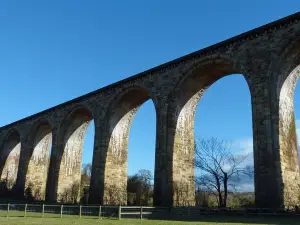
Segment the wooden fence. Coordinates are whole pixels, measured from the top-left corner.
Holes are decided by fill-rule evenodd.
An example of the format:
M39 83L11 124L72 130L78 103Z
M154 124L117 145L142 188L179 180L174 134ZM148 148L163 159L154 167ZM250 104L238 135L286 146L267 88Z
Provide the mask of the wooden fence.
M189 207L173 207L175 208L164 207L128 206L113 206L79 205L58 205L36 204L0 204L0 217L39 217L43 218L50 217L60 218L73 216L80 218L110 218L119 219L125 218L152 219L190 218L194 218L194 219L208 215L228 215L251 216L300 216L300 212L295 210L281 209L253 208L242 208L238 209L228 208L211 208Z

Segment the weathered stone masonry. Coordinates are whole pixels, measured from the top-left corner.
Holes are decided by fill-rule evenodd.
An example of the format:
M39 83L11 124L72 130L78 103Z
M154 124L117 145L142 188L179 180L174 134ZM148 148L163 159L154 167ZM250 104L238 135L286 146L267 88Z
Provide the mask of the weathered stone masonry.
M0 164L1 180L9 182L9 188L13 187L21 193L28 187L32 187L35 198L55 201L63 199L69 201L64 194L65 190L76 186L80 179L82 146L87 127L93 119L95 124L95 132L92 175L90 190L90 203L126 204L127 156L129 130L134 116L139 107L147 100L153 101L156 111L156 136L154 201L155 205L194 205L194 167L193 163L194 151L194 119L196 107L206 89L219 79L231 74L243 74L249 86L252 104L254 149L255 181L256 203L262 207L281 207L300 203L300 181L297 160L297 142L295 128L293 98L295 86L300 74L300 12L292 15L191 54L167 63L57 106L0 128Z

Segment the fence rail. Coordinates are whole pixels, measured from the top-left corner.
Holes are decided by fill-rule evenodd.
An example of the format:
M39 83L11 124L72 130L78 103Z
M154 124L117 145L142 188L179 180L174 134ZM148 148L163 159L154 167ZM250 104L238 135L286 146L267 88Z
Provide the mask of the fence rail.
M165 219L177 217L187 217L196 218L205 215L227 215L260 216L282 216L286 215L291 216L300 216L300 212L295 210L281 209L257 208L241 208L237 209L229 208L216 208L186 207L176 207L172 208L166 207L131 206L118 206L72 205L68 205L24 204L0 204L0 217L36 217L47 218L51 217L60 218L74 216L81 218L112 218L116 219L129 218L133 218L144 219L148 218Z

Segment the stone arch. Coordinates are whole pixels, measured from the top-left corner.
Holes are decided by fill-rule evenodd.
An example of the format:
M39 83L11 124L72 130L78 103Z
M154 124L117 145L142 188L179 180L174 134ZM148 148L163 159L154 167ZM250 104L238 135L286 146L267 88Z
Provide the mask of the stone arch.
M107 121L105 127L107 131L104 145L105 147L105 160L103 197L102 201L106 204L127 204L127 193L126 189L127 185L127 170L128 140L130 128L134 117L137 111L142 104L151 98L155 106L155 102L148 90L142 87L133 87L125 91L120 92L111 102L106 113L105 121Z
M182 108L190 101L199 101L203 92L213 83L222 77L231 74L238 72L234 69L233 62L219 58L211 60L206 60L202 62L197 63L188 70L182 77L175 86L174 90L169 96L169 101L174 102L174 98L177 98L177 109ZM170 104L169 111L173 111L172 104ZM205 73L205 76L201 75L199 77L199 73ZM182 95L183 91L186 94Z
M1 151L0 168L1 182L5 182L8 189L12 189L14 186L16 182L19 164L21 145L20 135L18 131L14 129L13 129L8 132L8 133L2 144Z
M296 86L300 76L300 39L297 37L282 53L279 57L279 61L275 67L272 67L271 71L276 71L278 75L275 80L276 88L273 94L276 99L275 112L277 112L277 120L275 124L276 133L280 137L275 139L275 149L278 149L278 155L277 159L279 162L280 167L276 172L281 179L280 182L281 194L282 192L281 201L284 206L293 206L299 204L300 195L299 190L300 184L300 180L298 158L298 147L296 129L294 110L294 94Z
M171 184L170 183L171 192L169 198L173 205L194 205L194 198L195 190L194 183L194 119L197 106L204 92L214 83L218 80L230 74L237 74L241 72L237 65L237 62L221 58L217 58L198 63L186 73L176 86L174 90L169 97L168 116L168 121L167 125L168 129L168 138L167 142L168 150L171 172L169 173ZM247 83L250 91L249 79L244 75Z
M83 145L84 139L87 129L89 125L93 119L93 115L91 111L86 107L82 106L77 106L72 111L66 118L63 122L61 126L58 134L57 153L57 165L56 167L58 172L57 176L56 195L57 200L60 201L73 203L78 202L79 198L80 185L81 177L82 155Z
M29 134L28 141L29 146L28 159L28 163L26 163L24 168L25 172L25 194L27 198L32 198L36 200L44 200L45 198L46 185L47 181L48 171L50 160L50 155L52 140L52 128L50 124L47 120L43 119L38 121L33 125Z
M291 75L297 68L300 64L300 32L298 32L290 42L279 51L275 61L274 59L272 63L271 63L268 70L269 74L274 74L274 72L277 76L272 75L272 80L276 85L276 90L275 95L276 93L277 98L279 98L281 90L283 86L287 79L294 79L295 85L294 87L295 89L298 77L294 75L294 76Z

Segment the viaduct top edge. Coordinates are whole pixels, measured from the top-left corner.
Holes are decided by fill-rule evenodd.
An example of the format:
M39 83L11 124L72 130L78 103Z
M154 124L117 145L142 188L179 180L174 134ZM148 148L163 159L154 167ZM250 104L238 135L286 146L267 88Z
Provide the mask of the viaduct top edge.
M90 96L100 93L103 91L110 89L127 82L133 81L146 75L150 73L157 73L162 70L172 67L174 67L178 64L191 59L195 57L204 56L213 52L220 48L233 44L237 42L244 41L250 38L254 38L266 32L270 32L276 29L279 29L284 26L291 24L300 20L300 11L295 13L277 20L266 24L235 36L202 49L183 56L155 67L129 77L106 86L81 96L68 101L49 108L37 113L3 126L0 129L6 128L8 127L33 118L45 113L58 109L66 105L71 103L75 103Z

